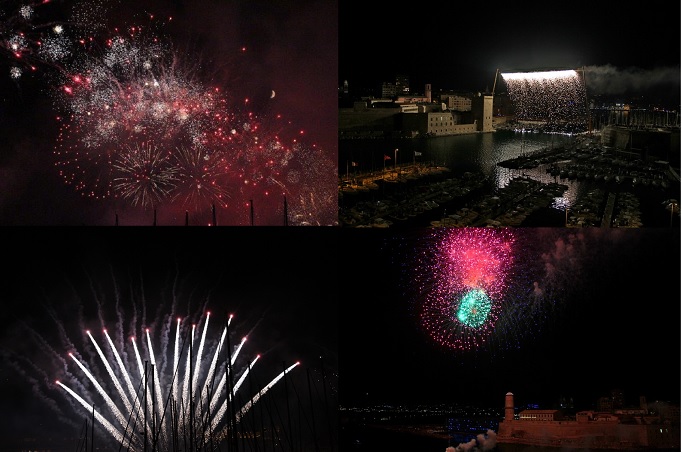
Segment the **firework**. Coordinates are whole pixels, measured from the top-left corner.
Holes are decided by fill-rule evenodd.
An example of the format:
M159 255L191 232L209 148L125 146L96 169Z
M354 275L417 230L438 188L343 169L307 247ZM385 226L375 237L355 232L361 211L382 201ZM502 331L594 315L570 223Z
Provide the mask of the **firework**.
M89 40L64 67L56 82L55 105L65 113L60 116L60 133L54 153L56 166L64 180L84 196L100 200L121 198L136 206L148 208L164 205L199 211L211 206L227 207L230 199L237 203L255 199L269 212L279 208L283 195L291 200L293 224L334 224L336 208L336 188L330 185L335 165L316 145L309 146L302 141L302 133L280 115L259 114L248 110L248 99L238 102L223 89L202 81L200 64L180 57L180 53L152 27L133 26L106 37L101 45Z
M169 153L150 145L133 148L117 154L117 159L113 164L113 168L121 173L113 178L114 190L120 193L123 198L132 200L133 205L158 205L167 197L174 187L177 180L176 169L169 160Z
M41 66L59 68L62 62L69 58L77 48L77 42L85 42L86 36L103 26L103 17L115 3L115 0L75 1L68 12L59 10L60 5L50 0L43 0L27 2L19 2L12 0L0 0L0 54L12 62L10 73L11 78L18 79L27 71L34 72Z
M139 287L137 277L124 270L109 269L112 279L89 276L68 281L69 299L78 299L78 303L63 302L60 284L51 288L59 295L60 303L43 305L36 316L21 326L30 354L17 350L3 350L3 355L28 383L33 381L34 396L52 410L50 417L64 423L76 436L84 418L102 449L115 450L119 448L169 450L182 445L198 449L237 440L245 450L255 450L285 441L307 443L315 434L296 434L293 426L311 425L309 417L327 412L314 385L321 383L319 372L309 367L303 371L298 352L282 346L288 341L278 337L275 343L267 337L273 330L259 326L268 319L267 311L279 306L268 306L264 312L250 310L238 315L208 311L210 294L219 289L213 284L205 291L193 285L186 296L181 288L189 281L177 274L158 275L159 266L155 264L151 273L142 268ZM287 425L272 417L286 403L296 407L298 414L290 413L292 425ZM306 379L310 379L307 395L319 398L296 402ZM278 316L278 329L288 323ZM202 280L213 270L200 271ZM304 351L304 359L310 363L313 359Z
M419 274L427 279L421 281L423 297L420 309L420 319L425 329L434 340L447 347L462 349L470 349L480 347L494 330L503 302L503 296L507 283L507 273L513 262L513 237L507 229L486 229L464 228L438 230L435 240L436 245L429 257L432 262L421 262L419 267L425 269Z
M551 230L535 229L529 231L506 228L436 228L420 236L404 255L405 290L411 299L415 318L430 340L447 349L459 352L485 351L498 352L517 347L530 338L542 334L560 315L564 307L562 301L576 285L570 282L580 277L579 256L583 254L587 241L583 234L560 235Z
M25 4L3 3L5 15L0 27L0 43L12 61L8 68L8 75L16 81L40 63L51 68L42 77L49 82L59 130L53 149L53 164L62 180L83 197L146 210L163 208L172 214L192 210L196 219L210 209L221 208L234 218L222 222L242 222L243 205L258 206L258 224L282 224L283 215L287 225L336 225L336 187L332 185L336 160L316 145L305 142L305 133L280 114L253 110L248 96L239 96L226 78L240 70L236 67L211 73L216 67L203 61L197 49L179 49L163 30L173 18L146 14L133 25L112 27L105 19L115 2L75 2L69 10L41 13L49 1ZM63 22L44 20L46 16L67 17ZM277 101L272 90L268 106ZM283 199L288 210L282 213Z
M226 206L229 195L228 191L225 187L226 171L228 164L226 156L219 153L212 153L201 147L179 147L173 155L175 159L180 182L175 191L175 199L181 199L182 205L201 206L215 204L219 206Z
M287 161L287 151L275 137L261 136L251 117L235 128L236 115L227 113L226 100L218 90L206 88L165 66L159 75L129 75L125 84L105 66L91 66L64 82L60 99L71 111L69 117L63 120L58 144L55 151L57 166L66 183L71 184L86 196L101 200L127 192L126 199L137 200L141 197L130 184L117 182L114 191L114 168L120 172L137 174L140 153L136 150L146 146L165 150L168 163L172 164L176 191L163 198L179 202L186 207L204 207L213 203L224 206L230 188L244 192L243 188L268 187L275 185L278 166ZM143 206L151 206L150 202L142 202Z
M178 434L184 437L190 436L196 448L207 446L209 440L219 442L227 437L232 427L228 421L228 407L234 410L232 421L236 423L279 381L300 364L292 363L246 400L236 396L260 356L256 355L237 379L233 367L246 341L245 336L234 350L226 350L232 316L227 321L218 340L214 342L212 354L205 353L210 315L208 312L203 320L203 331L201 335L196 334L196 326L192 325L188 336L182 337L182 319L177 319L173 344L173 362L171 367L158 361L169 354L163 351L160 357L154 349L151 329L145 329L143 340L147 350L137 345L137 338L131 337L131 350L117 347L106 329L103 333L109 348L104 351L90 331L85 332L107 372L101 382L73 352L68 354L95 388L104 402L105 409L98 409L86 400L90 395L80 394L66 383L57 380L58 385L84 408L86 413L93 413L100 426L118 443L133 449L143 449L145 441L157 448L168 449ZM134 356L136 365L126 364L123 356ZM107 392L103 386L108 380L116 390ZM168 339L173 328L167 328L161 335ZM239 402L239 408L232 407Z
M333 175L337 175L337 162L326 156L324 150L300 144L294 148L294 157L287 167L285 173L286 185L293 199L290 215L295 224L320 226L329 225L338 225L338 209L333 206L338 206L338 194L332 185L336 185Z
M514 106L517 119L523 121L540 121L549 125L562 127L571 126L579 127L583 132L586 128L587 108L585 86L577 71L573 70L560 71L535 72L521 73L502 73L510 97Z
M230 128L230 115L222 113L225 100L218 89L206 87L193 77L194 67L178 65L173 49L159 43L158 37L142 35L139 27L131 27L128 31L106 39L104 48L81 53L61 75L60 88L54 97L58 107L66 110L55 154L57 158L56 164L64 180L86 196L101 199L121 195L135 204L151 206L169 197L170 181L176 181L173 187L187 183L196 187L197 163L190 155L208 159L212 151L205 146L224 128ZM151 167L162 162L158 158L150 159L150 149L158 149L164 156L164 163L172 164L173 170L157 172L167 182L162 189L157 184L155 196L148 196L144 184L137 183L140 166ZM204 174L200 176L205 179L214 173L205 174L207 166L203 166ZM114 169L125 176L117 178ZM183 149L175 156L174 149Z
M20 78L23 73L22 69L36 69L42 36L51 24L42 22L35 9L41 9L41 5L49 2L37 2L21 3L8 0L0 0L0 53L13 63L9 75L14 79Z

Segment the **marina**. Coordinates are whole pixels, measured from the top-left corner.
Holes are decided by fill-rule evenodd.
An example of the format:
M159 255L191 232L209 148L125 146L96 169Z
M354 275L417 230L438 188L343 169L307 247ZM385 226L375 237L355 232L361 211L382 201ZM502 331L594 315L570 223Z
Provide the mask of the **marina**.
M638 154L602 144L598 135L585 135L563 140L556 144L538 141L527 146L525 136L514 153L508 143L504 143L505 152L499 154L496 161L484 164L478 156L469 156L476 164L468 162L437 164L434 159L425 163L394 164L390 169L355 174L339 178L339 221L343 227L368 227L511 226L618 227L679 226L679 172L666 161L641 159Z

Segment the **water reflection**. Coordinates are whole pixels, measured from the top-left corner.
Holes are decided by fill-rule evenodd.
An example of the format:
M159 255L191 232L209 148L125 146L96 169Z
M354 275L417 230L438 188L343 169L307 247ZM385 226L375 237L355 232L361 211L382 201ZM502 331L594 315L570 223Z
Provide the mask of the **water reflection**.
M557 198L556 204L557 208L569 206L576 201L581 186L586 185L584 181L570 180L563 180L549 174L545 165L530 169L511 169L498 166L500 162L543 149L572 145L577 137L568 135L522 132L507 130L499 130L493 133L459 135L424 139L393 139L341 140L339 148L339 169L341 178L348 175L393 168L395 164L426 163L445 166L450 169L452 176L459 177L466 172L479 173L487 178L490 190L506 187L513 178L521 176L529 176L534 179L546 183L554 182L566 184L568 188L562 198ZM347 162L353 162L357 165L352 167L351 173L345 174L351 164ZM392 160L383 160L387 154Z
M666 162L645 161L636 153L602 148L600 135L575 135L507 130L498 130L494 132L429 138L341 140L339 144L339 175L350 189L340 194L339 203L339 218L352 226L386 227L392 224L406 226L456 224L495 224L537 226L602 226L606 223L612 227L673 226L678 227L680 218L665 211L662 203L669 199L679 199L679 181L674 181ZM454 183L445 187L424 178L426 166L432 170L437 166L449 169L438 174ZM476 188L466 196L441 197L434 202L429 198L448 194L459 183ZM510 168L498 164L519 157L529 157L535 153L531 163ZM559 150L553 155L538 159L537 150ZM405 167L414 163L423 165L420 170L411 172ZM374 172L371 179L361 180L360 176ZM382 179L378 185L370 180ZM394 169L402 167L401 175ZM413 218L405 223L405 216Z

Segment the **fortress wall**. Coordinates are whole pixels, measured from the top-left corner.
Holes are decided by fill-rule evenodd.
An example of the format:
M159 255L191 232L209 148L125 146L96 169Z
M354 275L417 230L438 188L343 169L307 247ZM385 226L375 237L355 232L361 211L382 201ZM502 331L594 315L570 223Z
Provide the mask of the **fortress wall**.
M521 444L590 447L618 447L639 445L648 446L647 425L636 425L601 422L580 423L573 421L513 421L513 422L500 422L497 440L502 443L517 443Z

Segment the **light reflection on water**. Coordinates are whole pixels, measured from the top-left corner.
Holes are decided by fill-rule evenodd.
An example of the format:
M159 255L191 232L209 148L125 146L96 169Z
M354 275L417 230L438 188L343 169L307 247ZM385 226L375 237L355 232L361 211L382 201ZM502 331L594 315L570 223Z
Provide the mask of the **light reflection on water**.
M545 183L556 182L564 184L568 187L563 196L555 199L553 207L562 211L574 205L578 197L594 186L588 181L561 179L548 173L545 165L530 169L509 169L496 165L500 162L542 149L574 144L576 137L567 135L498 130L492 133L487 133L460 135L422 139L387 139L341 140L339 144L339 176L345 176L350 164L354 171L362 172L377 171L393 168L395 164L416 163L429 163L448 167L455 178L466 172L480 172L488 178L491 190L506 187L512 178L525 175ZM358 165L354 167L349 162L354 162ZM384 160L385 155L391 159ZM422 155L415 155L415 151Z

